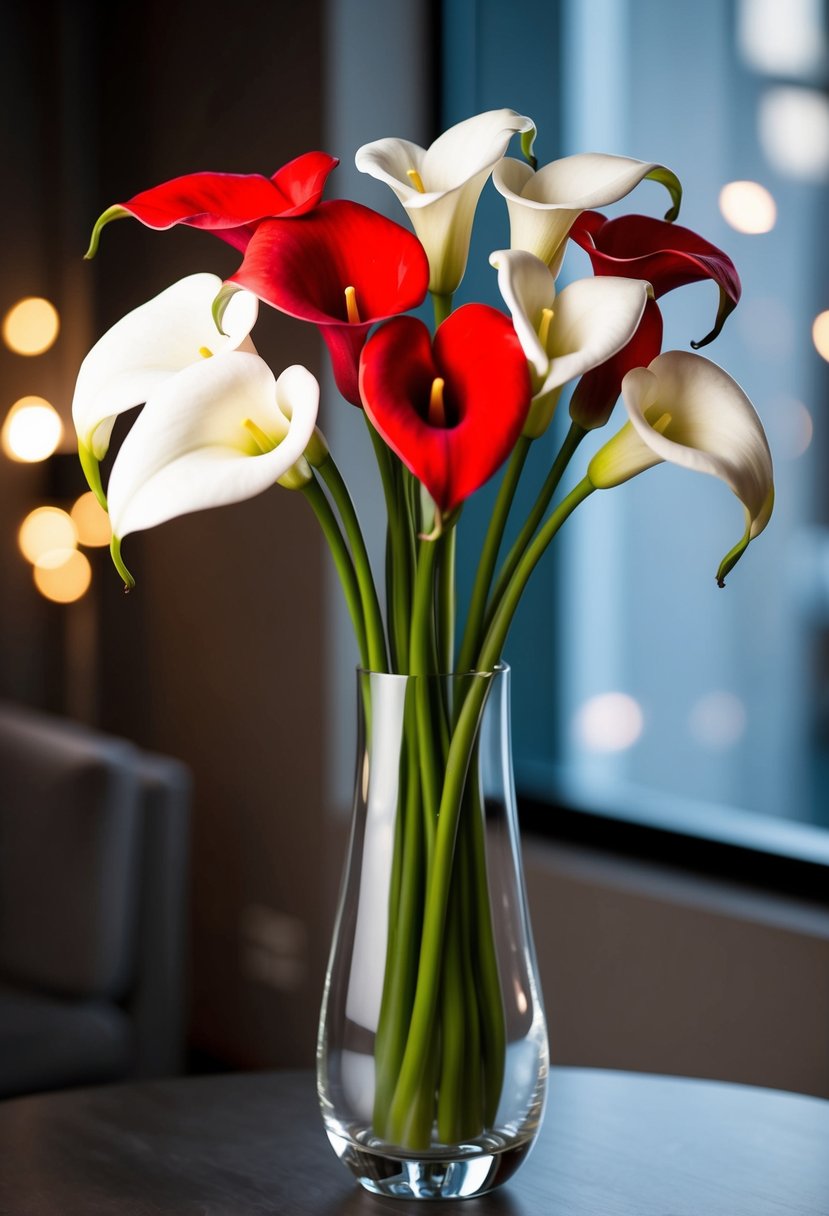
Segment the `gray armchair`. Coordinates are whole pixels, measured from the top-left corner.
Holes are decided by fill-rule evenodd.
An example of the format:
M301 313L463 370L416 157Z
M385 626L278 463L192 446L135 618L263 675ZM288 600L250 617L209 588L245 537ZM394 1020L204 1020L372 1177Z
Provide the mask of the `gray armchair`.
M133 746L72 723L0 703L0 1096L136 1076L164 1075L180 1070L183 1050L187 845L189 830L190 780L186 769L177 762L143 753Z

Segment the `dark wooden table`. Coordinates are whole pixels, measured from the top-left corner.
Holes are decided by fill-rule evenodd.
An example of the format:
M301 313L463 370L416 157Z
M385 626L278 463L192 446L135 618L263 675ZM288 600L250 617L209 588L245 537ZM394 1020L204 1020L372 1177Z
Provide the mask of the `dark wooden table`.
M359 1189L335 1157L322 1130L313 1080L309 1073L249 1074L112 1086L0 1102L0 1213L4 1216L334 1216L453 1212L465 1216L829 1216L829 1102L778 1092L707 1082L587 1070L555 1069L544 1128L530 1159L505 1188L477 1200L425 1203L376 1198Z

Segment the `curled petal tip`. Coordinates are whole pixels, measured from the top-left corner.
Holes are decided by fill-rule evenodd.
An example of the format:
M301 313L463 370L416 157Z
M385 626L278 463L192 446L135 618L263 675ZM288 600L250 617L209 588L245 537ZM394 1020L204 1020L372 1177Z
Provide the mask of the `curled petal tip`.
M96 222L93 228L88 249L84 255L84 260L92 260L97 253L101 232L108 222L128 217L129 213L125 208L119 205L114 205L103 212Z
M647 174L647 179L655 181L663 185L668 191L672 201L672 205L664 216L665 221L672 222L678 218L680 210L683 190L680 180L674 172L663 166L658 166Z
M537 131L534 125L532 127L521 134L520 141L522 154L527 162L534 171L537 170L538 162L533 152Z
M698 350L712 342L719 336L728 317L736 307L737 301L720 286L720 301L714 327L703 339L696 341L691 341L690 345L694 350Z
M740 540L726 555L721 562L716 575L716 582L718 587L722 589L726 587L725 579L740 559L748 546L751 537L748 529L745 534Z
M222 326L225 312L232 297L241 288L229 282L225 282L216 296L213 302L211 310L215 325L220 334L227 336Z
M121 554L121 542L119 538L113 535L110 545L110 550L113 563L124 581L124 594L129 594L131 590L135 587L135 580L123 561Z

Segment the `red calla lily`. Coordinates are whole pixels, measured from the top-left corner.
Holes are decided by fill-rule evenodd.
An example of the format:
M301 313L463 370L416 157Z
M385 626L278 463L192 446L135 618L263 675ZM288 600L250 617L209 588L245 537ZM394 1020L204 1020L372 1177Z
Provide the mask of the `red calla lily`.
M521 433L529 409L531 386L526 359L509 319L486 305L470 304L459 309L438 327L433 344L426 326L416 318L402 317L387 322L368 340L360 361L360 388L365 410L379 434L428 490L442 513L450 512L490 478L507 457ZM443 380L441 400L432 399L436 379Z
M359 407L358 364L370 328L377 322L420 305L425 297L429 279L428 259L420 243L411 232L364 206L343 199L321 203L314 211L296 220L271 220L261 223L248 245L242 265L228 281L251 291L266 303L291 316L317 324L328 347L337 386L345 398ZM346 288L353 289L351 306L347 303Z
M126 202L110 208L96 222L87 257L94 257L102 228L112 220L130 215L152 229L163 230L182 224L210 231L235 248L244 250L261 219L280 216L284 218L304 215L318 204L328 176L340 161L326 153L315 151L301 155L278 170L269 178L259 174L244 174L200 172L182 176L140 193Z
M702 340L690 343L696 350L714 340L738 302L742 291L739 276L731 260L724 252L689 229L648 216L630 215L608 220L598 212L584 211L570 230L571 238L588 253L595 274L637 278L652 283L655 299L685 284L711 279L719 286L720 300L714 327ZM587 430L606 424L620 393L622 379L633 368L646 366L661 353L662 319L655 301L649 301L637 332L629 344L607 362L583 376L571 398L570 412L573 419Z

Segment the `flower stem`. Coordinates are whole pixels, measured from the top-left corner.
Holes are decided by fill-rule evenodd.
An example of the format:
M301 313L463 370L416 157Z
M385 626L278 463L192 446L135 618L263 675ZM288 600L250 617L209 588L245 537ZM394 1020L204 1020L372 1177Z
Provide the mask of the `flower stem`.
M355 572L365 618L368 659L371 671L381 672L388 671L388 661L383 620L369 559L358 517L346 485L335 462L329 453L317 468L326 484L339 511L351 549Z
M530 577L554 536L569 516L595 489L586 476L561 502L551 514L521 557L496 607L479 655L478 662L480 670L489 670L499 662L505 641L516 609Z
M486 604L491 582L508 517L520 477L533 440L521 435L516 444L502 479L480 556L458 660L458 672L471 671L481 642L481 632L486 612Z
M364 668L370 666L370 662L361 597L352 559L333 511L318 482L314 478L302 488L302 492L312 507L328 543L341 583L357 641L361 664Z
M443 295L432 292L431 294L434 312L435 328L438 328L441 323L448 318L452 311L453 295Z
M454 645L456 606L455 590L456 540L457 530L455 524L444 533L439 542L441 549L439 557L437 604L438 662L440 671L448 674L454 672Z
M407 672L409 664L409 641L413 571L411 528L407 523L410 513L404 500L406 488L404 470L396 470L392 453L366 416L365 417L379 470L386 505L387 525L386 548L386 589L389 642L393 671Z
M487 627L523 554L527 548L544 516L566 468L581 441L587 432L574 421L570 427L533 507L517 538L510 549L498 574L492 594L486 619Z

